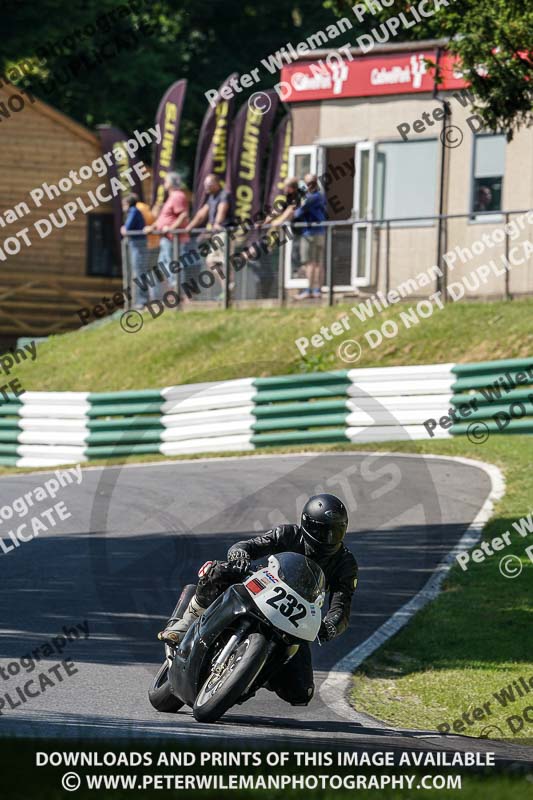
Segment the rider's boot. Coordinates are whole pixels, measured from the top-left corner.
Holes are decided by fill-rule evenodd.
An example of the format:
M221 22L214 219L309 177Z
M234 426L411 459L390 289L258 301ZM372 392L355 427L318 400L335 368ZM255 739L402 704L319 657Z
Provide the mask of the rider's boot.
M171 618L168 622L166 628L158 634L158 639L170 645L177 645L182 641L186 633L193 623L196 622L206 609L199 604L194 595L183 615L180 619Z

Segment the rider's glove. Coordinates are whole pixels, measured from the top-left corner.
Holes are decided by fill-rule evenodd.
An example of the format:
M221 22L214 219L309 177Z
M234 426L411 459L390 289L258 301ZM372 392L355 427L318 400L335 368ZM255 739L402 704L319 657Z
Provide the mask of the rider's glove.
M251 559L248 553L241 549L233 549L228 554L228 562L235 570L244 574L248 571Z
M326 618L322 622L319 631L318 635L318 639L321 644L324 642L334 639L337 633L336 627L333 622L332 622Z

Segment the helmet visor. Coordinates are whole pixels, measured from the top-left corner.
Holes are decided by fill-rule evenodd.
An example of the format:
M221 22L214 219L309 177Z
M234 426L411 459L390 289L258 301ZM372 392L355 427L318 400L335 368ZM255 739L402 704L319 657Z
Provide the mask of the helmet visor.
M320 544L331 545L339 544L343 540L346 530L346 523L342 520L331 520L326 523L315 520L304 513L302 520L302 526L307 534L315 541Z

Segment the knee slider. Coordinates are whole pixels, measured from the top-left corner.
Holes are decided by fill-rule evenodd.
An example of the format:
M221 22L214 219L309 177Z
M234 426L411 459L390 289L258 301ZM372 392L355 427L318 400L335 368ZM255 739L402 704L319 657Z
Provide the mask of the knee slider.
M307 706L311 701L314 695L314 685L303 692L298 698L294 697L289 703L293 706Z
M303 707L308 705L311 701L314 695L314 685L298 692L286 692L282 689L278 689L277 693L279 697L292 706L298 706Z

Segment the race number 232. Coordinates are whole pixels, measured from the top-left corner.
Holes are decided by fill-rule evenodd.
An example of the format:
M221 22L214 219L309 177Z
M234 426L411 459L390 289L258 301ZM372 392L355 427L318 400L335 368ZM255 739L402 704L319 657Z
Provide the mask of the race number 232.
M302 619L306 614L306 609L304 605L298 601L296 597L289 593L282 586L278 586L273 589L273 596L266 600L266 603L276 609L292 623L296 627L298 627L298 620Z

